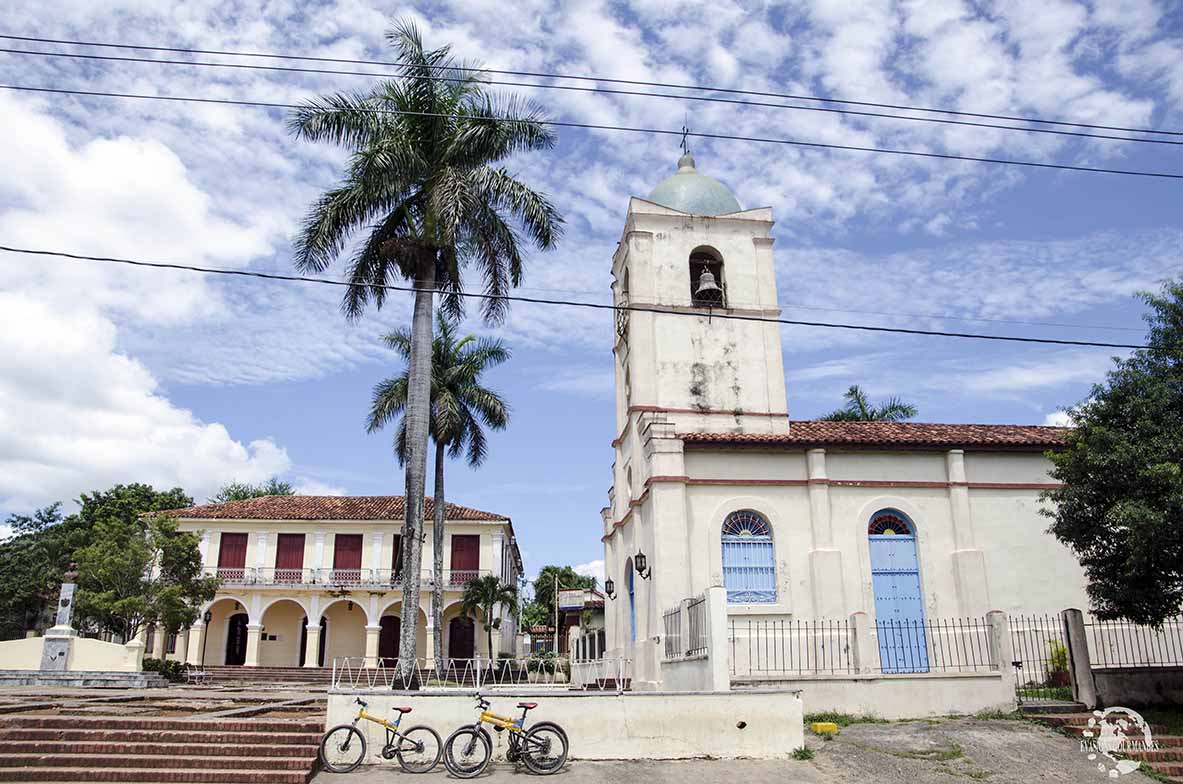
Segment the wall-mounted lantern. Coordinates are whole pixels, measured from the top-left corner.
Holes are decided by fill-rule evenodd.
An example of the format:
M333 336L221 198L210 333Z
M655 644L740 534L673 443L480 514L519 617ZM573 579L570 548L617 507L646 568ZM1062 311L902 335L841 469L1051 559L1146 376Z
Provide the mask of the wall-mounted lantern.
M609 600L614 600L616 595L615 592L615 585L612 578L606 578L604 583L605 593Z
M647 565L647 559L644 553L640 549L634 557L634 566L639 576L643 579L649 579L651 571Z

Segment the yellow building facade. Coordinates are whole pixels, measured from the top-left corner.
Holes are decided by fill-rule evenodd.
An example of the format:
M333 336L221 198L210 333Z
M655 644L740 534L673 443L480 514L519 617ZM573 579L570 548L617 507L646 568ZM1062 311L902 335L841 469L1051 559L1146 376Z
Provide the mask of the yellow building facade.
M221 581L215 598L202 608L196 624L174 636L149 634L148 655L206 665L239 665L249 667L322 667L342 657L363 657L369 666L398 657L404 583L401 565L401 540L404 500L401 496L268 496L254 499L174 510L181 529L197 533L204 570ZM434 635L442 634L445 657L454 660L490 657L484 619L466 616L460 604L464 586L473 578L491 575L514 586L523 572L520 554L509 517L453 504L446 508L443 561L444 614L440 630L431 624L433 512L428 498L423 548L416 653L420 661L432 659ZM494 612L493 655L514 650L518 629L507 607Z

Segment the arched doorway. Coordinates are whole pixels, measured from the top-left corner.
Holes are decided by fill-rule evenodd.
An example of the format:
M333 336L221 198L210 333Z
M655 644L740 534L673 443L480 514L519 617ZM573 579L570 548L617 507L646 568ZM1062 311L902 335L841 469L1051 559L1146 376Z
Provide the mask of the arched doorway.
M893 509L886 509L873 514L868 527L868 540L881 665L884 672L928 672L928 646L914 524L905 514Z
M246 655L248 615L244 613L236 613L229 618L226 638L225 665L240 666L244 664Z
M451 619L449 624L448 655L449 659L474 659L475 647L475 624L471 618L461 616Z
M381 660L385 660L388 665L397 660L400 652L401 617L387 614L380 619L380 627L378 655Z

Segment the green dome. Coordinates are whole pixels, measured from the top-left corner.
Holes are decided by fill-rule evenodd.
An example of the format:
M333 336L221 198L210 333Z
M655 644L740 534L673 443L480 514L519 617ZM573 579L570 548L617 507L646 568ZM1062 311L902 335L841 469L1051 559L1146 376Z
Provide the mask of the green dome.
M649 195L647 200L684 212L697 215L719 215L742 211L741 206L728 188L720 182L697 172L694 159L688 152L679 158L677 172L657 185Z

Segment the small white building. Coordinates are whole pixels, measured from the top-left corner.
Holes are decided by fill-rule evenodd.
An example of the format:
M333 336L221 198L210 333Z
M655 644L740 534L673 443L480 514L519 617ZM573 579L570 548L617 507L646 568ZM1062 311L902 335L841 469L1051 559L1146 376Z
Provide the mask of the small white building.
M780 327L753 319L779 317L770 207L744 210L726 186L697 172L693 157L684 154L675 173L644 199L632 197L613 266L613 301L644 309L619 315L615 340L617 426L612 488L602 513L605 568L616 594L606 605L609 654L633 658L635 684L656 686L660 681L662 612L714 586L725 586L729 620L783 621L847 619L855 612L912 624L940 618L981 618L992 609L1015 613L1087 606L1083 571L1070 552L1047 533L1039 495L1053 486L1044 452L1061 444L1066 431L1047 426L791 421L787 404Z
M170 638L148 634L148 655L199 664L277 667L329 667L337 657L364 657L369 664L398 658L403 587L401 559L402 496L269 496L219 504L210 504L170 511L183 530L196 532L206 574L219 578L220 588L193 626ZM514 586L522 572L521 557L509 517L447 503L443 558L444 607L441 630L432 627L432 500L427 498L416 657L432 661L435 635L443 635L443 654L454 661L490 656L482 619L475 620L462 612L460 600L466 583L477 576L493 575ZM507 608L501 608L493 641L496 653L514 653L517 625Z

